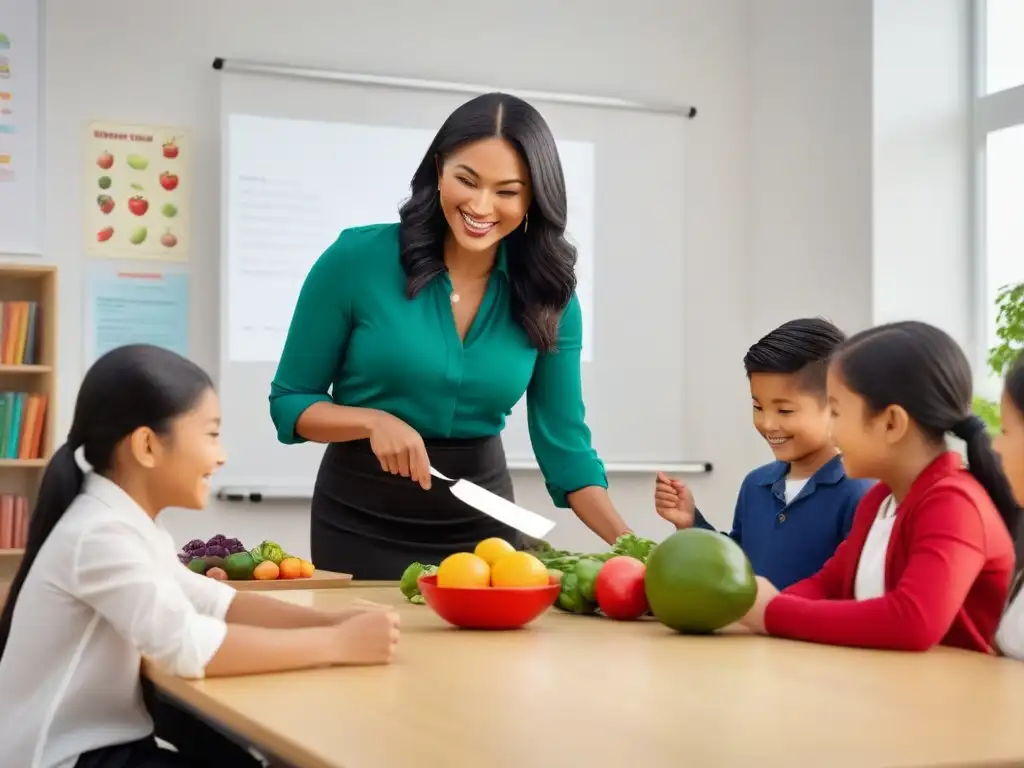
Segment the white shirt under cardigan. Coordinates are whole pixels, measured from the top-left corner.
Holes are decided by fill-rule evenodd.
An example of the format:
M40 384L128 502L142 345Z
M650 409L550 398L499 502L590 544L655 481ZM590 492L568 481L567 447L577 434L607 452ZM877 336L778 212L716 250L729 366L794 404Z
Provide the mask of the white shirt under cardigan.
M885 566L888 547L896 517L897 506L894 497L890 495L882 502L877 516L870 529L859 558L854 587L854 596L857 601L881 597L885 595Z
M31 567L16 604L9 638L0 666L0 689L7 704L0 716L0 763L11 768L70 768L84 751L145 738L153 732L153 723L142 702L139 663L147 656L178 675L198 679L226 636L225 616L236 591L227 585L195 573L180 565L172 539L118 485L96 474L88 474L82 491L51 533Z

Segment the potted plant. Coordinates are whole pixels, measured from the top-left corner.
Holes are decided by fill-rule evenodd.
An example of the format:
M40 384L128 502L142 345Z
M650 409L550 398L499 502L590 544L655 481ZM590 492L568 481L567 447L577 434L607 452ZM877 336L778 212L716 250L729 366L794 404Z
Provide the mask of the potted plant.
M996 298L997 314L997 336L1000 342L989 350L987 361L990 371L1000 379L1004 377L1024 348L1024 282L1005 286L1000 290ZM977 395L974 399L974 412L988 424L990 431L996 432L1000 429L999 404Z

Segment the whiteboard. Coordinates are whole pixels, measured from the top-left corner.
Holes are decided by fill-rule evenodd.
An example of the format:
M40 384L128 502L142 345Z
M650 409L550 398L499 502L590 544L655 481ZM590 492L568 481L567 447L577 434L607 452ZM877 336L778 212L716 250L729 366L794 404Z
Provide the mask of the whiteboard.
M269 390L296 296L309 267L345 227L395 220L413 173L440 124L467 96L222 72L221 76L222 178L221 330L219 380L229 461L218 477L224 487L312 487L324 446L279 444L269 414ZM584 314L583 388L594 445L606 462L678 462L686 460L683 430L684 374L682 342L683 218L683 158L686 118L570 105L537 103L558 141L569 198L569 236L579 249L578 290ZM502 435L510 463L523 464L533 460L523 400L512 410Z
M398 208L409 195L410 170L418 167L433 138L433 131L407 127L294 119L235 113L226 115L227 142L225 232L226 284L230 286L226 335L226 362L276 363L284 346L293 311L305 277L324 247L334 241L341 229L395 220ZM577 290L584 316L583 361L590 359L592 348L592 285L594 237L594 145L588 142L560 141L558 147L569 194L567 236L578 248Z

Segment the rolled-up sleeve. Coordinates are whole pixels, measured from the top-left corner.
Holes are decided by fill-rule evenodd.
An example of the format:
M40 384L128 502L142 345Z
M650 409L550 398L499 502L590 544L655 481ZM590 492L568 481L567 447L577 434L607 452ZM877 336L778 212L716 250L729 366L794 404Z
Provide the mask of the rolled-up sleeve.
M527 392L527 406L529 433L535 454L549 493L556 506L568 508L567 494L590 486L608 487L604 465L591 444L591 433L586 423L581 374L582 328L582 311L577 297L573 295L561 317L557 350L539 355Z
M175 576L176 568L186 571L176 560L170 563L155 563L147 555L153 551L143 536L128 524L110 523L87 534L79 541L75 552L74 577L71 590L76 597L91 607L144 656L177 675L188 678L202 678L207 665L223 644L228 627L222 618L205 614L196 607Z
M345 354L352 323L351 316L354 271L351 265L351 248L345 231L318 259L307 275L299 294L269 396L271 416L281 443L290 444L306 442L295 430L297 421L304 411L316 402L333 402L328 392L335 374Z
M234 588L223 582L197 573L183 566L175 572L176 579L189 600L199 613L224 621L231 604L237 593Z

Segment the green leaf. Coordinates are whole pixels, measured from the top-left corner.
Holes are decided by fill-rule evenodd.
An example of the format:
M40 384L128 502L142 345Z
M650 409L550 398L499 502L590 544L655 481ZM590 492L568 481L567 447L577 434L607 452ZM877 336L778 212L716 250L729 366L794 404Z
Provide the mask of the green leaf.
M1024 282L1002 286L996 296L997 318L996 334L1000 343L990 348L987 361L992 372L999 377L1004 377L1024 349Z

